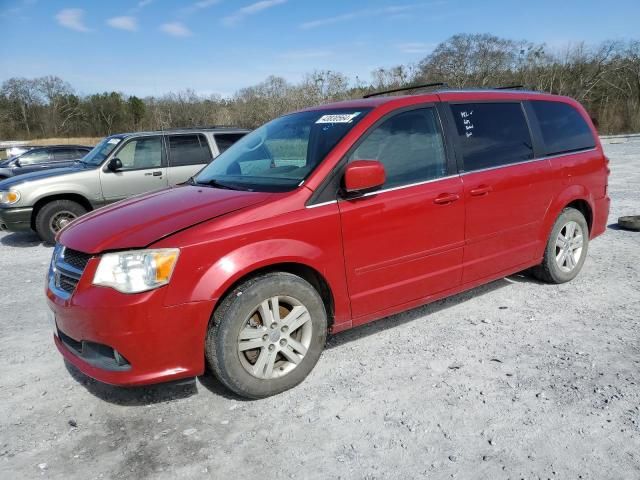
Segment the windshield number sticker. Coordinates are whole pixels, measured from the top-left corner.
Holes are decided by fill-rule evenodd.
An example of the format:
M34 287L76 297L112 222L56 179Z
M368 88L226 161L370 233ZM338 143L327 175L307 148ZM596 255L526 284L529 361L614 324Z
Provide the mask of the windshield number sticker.
M109 139L107 143L110 144L118 144L120 141L120 139L116 138L111 138L113 139Z
M338 123L352 123L350 122L362 112L356 112L349 114L334 114L324 115L318 119L315 123L317 124Z

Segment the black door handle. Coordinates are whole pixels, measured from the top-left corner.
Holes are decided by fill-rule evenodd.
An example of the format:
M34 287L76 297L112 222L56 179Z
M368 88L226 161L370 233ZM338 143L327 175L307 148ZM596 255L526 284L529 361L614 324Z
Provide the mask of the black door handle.
M151 172L145 173L145 176L153 176L157 177L162 176L162 172L160 171L154 171L156 172Z

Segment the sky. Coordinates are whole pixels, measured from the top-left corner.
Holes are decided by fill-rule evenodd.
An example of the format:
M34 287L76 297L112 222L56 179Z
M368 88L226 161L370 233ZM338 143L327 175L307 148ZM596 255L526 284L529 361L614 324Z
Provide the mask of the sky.
M0 0L0 81L16 76L30 78L54 74L67 81L81 94L116 90L129 95L148 96L191 89L200 94L229 96L241 88L258 83L270 75L279 75L294 83L313 70L331 70L368 81L374 68L416 62L423 58L440 42L457 33L491 33L502 37L546 43L551 49L582 41L593 44L608 39L640 38L640 0L612 0L608 2L589 0L538 0L525 2L496 0L406 0L398 2L387 0L111 0Z

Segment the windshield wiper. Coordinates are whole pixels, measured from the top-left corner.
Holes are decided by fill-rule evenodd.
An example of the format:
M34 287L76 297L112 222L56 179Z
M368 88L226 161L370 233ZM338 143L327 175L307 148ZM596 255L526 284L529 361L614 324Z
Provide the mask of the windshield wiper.
M248 188L236 185L232 185L218 181L220 180L212 179L203 184L215 188L242 191L252 191ZM202 183L197 183L200 184Z

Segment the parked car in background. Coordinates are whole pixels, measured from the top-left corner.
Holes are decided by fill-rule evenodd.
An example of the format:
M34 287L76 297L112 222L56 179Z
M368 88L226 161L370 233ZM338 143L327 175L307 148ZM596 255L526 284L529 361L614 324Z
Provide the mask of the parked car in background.
M206 361L220 381L237 394L253 399L273 395L299 384L314 367L323 350L327 333L344 330L481 285L532 267L537 278L554 284L570 281L582 270L590 240L605 232L609 210L607 159L585 108L571 98L523 91L481 90L444 90L422 95L371 98L320 106L280 117L249 134L184 185L122 202L84 217L61 232L53 254L46 293L55 321L55 344L66 359L88 375L103 382L120 385L145 384L202 375Z
M22 153L0 162L0 181L13 176L55 168L70 166L83 157L92 150L93 147L77 145L56 145L33 148Z
M141 132L113 135L104 139L85 156L71 167L54 169L26 174L0 181L0 230L17 231L34 229L44 241L52 243L57 233L74 219L94 209L132 196L185 182L210 162L230 145L244 136L249 130L230 128L215 128L197 129L190 129L150 132Z
M21 145L20 142L8 141L0 141L0 161L6 160L10 158L21 154L33 148L37 148L35 146Z

